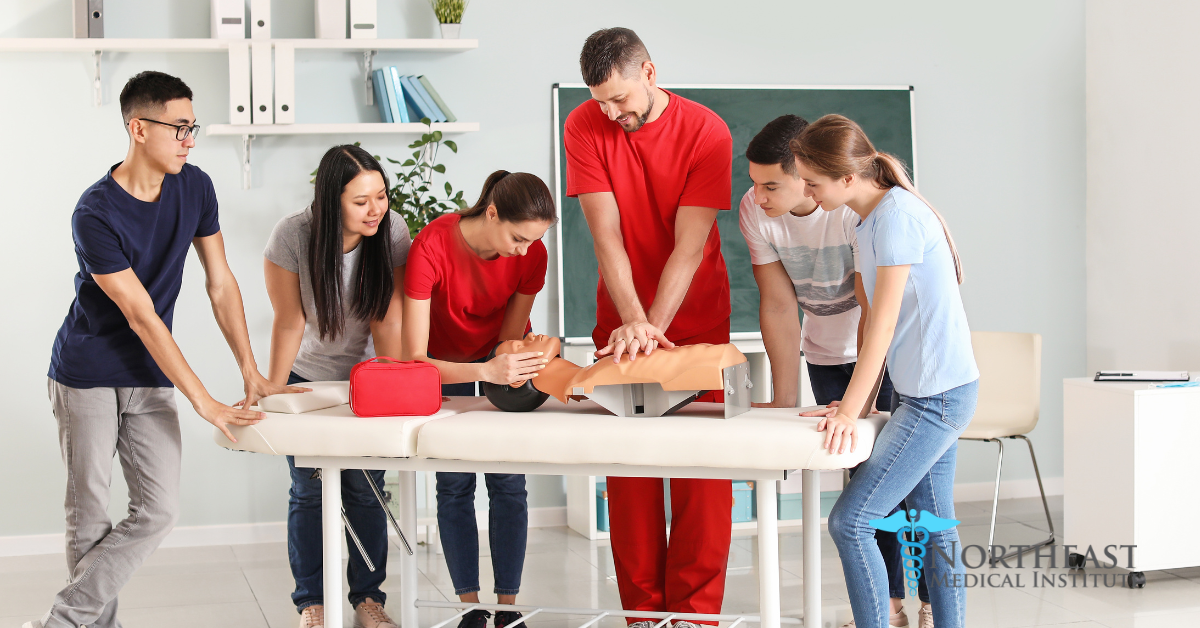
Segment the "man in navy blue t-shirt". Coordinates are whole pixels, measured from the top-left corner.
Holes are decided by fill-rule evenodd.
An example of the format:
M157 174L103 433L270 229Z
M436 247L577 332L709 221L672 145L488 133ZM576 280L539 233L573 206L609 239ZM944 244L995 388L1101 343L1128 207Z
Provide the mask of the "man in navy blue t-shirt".
M27 628L93 626L100 628L116 626L117 593L171 529L178 515L181 439L173 385L190 401L196 412L232 438L226 425L253 425L264 416L248 409L264 395L305 390L272 384L259 373L250 345L239 287L226 262L214 188L207 174L186 162L197 129L189 89L180 79L158 72L142 72L128 81L120 96L121 112L130 140L127 157L81 195L73 214L72 231L80 269L74 280L77 295L54 341L48 384L67 474L66 517L66 556L71 579L42 619L24 624ZM238 362L245 385L245 399L231 407L216 401L204 388L171 336L173 314L189 247L194 247L206 274L206 287L217 321ZM113 454L119 455L129 490L129 515L113 528L107 513Z

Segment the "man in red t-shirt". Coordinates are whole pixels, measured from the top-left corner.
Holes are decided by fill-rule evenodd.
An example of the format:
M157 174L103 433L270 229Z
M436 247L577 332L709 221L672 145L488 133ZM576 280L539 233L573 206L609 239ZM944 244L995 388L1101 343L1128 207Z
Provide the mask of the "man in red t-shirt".
M642 42L632 30L612 27L590 35L581 54L581 71L593 97L567 116L564 137L567 160L567 195L578 197L593 237L600 270L596 327L593 333L597 357L648 354L658 346L729 342L730 292L716 222L717 211L731 209L732 141L727 125L711 110L656 86L656 70ZM720 613L731 532L732 487L729 480L671 479L672 523L669 547L666 535L663 482L658 478L607 478L613 553L622 603L626 609L686 613ZM654 625L646 619L630 618L628 623L643 628Z

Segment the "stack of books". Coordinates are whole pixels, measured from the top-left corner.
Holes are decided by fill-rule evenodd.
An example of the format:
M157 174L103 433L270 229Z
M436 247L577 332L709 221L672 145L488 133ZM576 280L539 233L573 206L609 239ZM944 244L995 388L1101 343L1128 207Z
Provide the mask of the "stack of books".
M425 117L434 122L456 122L457 119L425 76L400 75L396 67L373 70L373 82L376 102L379 108L381 121L388 123L394 122L399 123L419 122Z

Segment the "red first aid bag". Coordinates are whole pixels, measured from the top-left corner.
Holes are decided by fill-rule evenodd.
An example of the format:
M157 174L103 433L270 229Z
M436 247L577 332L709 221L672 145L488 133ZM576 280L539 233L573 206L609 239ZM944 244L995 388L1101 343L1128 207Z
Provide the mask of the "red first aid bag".
M355 365L351 370L349 391L351 411L358 417L414 416L429 416L439 411L441 406L441 380L439 371L431 364L419 361L400 362L384 356L379 356ZM390 363L377 361L381 359L394 360Z

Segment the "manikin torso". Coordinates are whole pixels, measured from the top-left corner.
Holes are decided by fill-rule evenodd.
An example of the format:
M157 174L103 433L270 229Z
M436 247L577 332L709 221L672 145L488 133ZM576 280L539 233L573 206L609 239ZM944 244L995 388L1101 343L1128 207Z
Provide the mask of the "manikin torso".
M576 388L588 394L597 386L620 384L657 383L665 390L719 390L723 388L723 369L746 361L745 356L731 344L716 345L699 344L676 347L672 349L658 348L649 355L642 354L632 360L625 355L618 364L609 358L602 359L587 367L582 367L559 357L553 358L532 382L535 388L566 403ZM496 355L538 351L545 355L557 356L561 349L559 338L530 334L523 339L506 341L497 346ZM519 387L524 382L512 382L512 386Z

